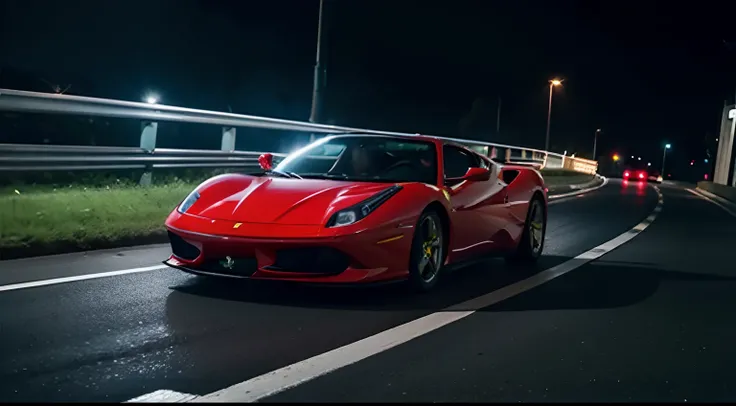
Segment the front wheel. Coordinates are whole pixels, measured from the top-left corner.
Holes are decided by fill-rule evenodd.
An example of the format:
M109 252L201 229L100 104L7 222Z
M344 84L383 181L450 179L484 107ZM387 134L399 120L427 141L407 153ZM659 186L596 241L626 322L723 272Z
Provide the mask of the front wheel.
M429 211L422 214L419 219L414 233L410 255L409 274L409 284L413 290L421 292L428 291L436 285L439 279L445 255L444 233L439 215L433 211Z
M534 197L530 203L527 216L521 238L517 247L514 253L506 258L512 262L522 262L531 263L536 262L541 255L543 250L546 230L546 211L544 207L542 199L538 197Z

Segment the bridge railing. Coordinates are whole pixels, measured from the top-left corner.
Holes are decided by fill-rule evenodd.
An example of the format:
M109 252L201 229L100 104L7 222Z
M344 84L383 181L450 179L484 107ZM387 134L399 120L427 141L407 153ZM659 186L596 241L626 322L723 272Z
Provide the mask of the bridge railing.
M416 134L309 123L289 120L195 109L164 105L78 96L0 89L0 111L108 117L137 120L141 122L139 148L119 147L40 145L26 144L0 144L0 172L59 171L128 169L145 169L141 184L149 184L152 170L158 168L258 168L257 158L262 152L234 150L238 128L256 128L294 131L315 134L343 133L347 132L412 137ZM530 164L539 168L566 168L585 173L595 173L597 166L596 162L532 148L445 137L436 138L456 142L502 162ZM207 124L221 127L221 150L203 150L158 148L156 142L159 122L169 122ZM284 154L273 154L280 158Z

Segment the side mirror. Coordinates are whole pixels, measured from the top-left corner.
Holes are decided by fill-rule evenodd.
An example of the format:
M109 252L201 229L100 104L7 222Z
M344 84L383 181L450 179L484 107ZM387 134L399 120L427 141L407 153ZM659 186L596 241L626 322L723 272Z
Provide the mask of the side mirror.
M272 169L273 165L273 155L270 153L265 153L261 155L260 155L258 159L259 164L262 169L267 171Z
M470 167L466 173L466 174L459 178L449 179L447 180L452 181L487 181L491 178L491 173L489 169L482 168L478 167Z
M476 167L470 167L466 173L463 177L463 180L472 181L487 181L491 178L491 173L489 169Z

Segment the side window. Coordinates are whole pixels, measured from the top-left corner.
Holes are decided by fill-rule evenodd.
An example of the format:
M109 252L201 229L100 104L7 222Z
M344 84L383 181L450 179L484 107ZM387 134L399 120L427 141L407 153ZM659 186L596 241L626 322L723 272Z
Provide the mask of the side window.
M470 167L478 167L479 165L478 158L471 153L462 149L448 145L443 146L444 179L462 177Z

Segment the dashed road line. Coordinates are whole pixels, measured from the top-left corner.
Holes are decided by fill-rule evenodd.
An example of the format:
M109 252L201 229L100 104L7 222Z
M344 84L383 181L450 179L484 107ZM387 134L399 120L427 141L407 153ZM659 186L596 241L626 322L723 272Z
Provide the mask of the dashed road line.
M160 390L132 399L124 403L177 403L190 401L198 396L195 395L168 390Z

